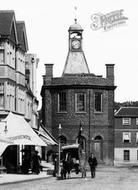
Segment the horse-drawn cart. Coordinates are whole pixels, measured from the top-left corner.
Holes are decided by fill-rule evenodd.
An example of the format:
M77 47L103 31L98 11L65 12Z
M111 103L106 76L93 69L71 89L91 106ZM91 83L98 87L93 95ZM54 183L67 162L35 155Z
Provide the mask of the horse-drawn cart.
M67 145L62 147L61 168L61 179L66 179L66 178L68 174L68 179L70 176L71 172L75 172L77 174L82 173L82 177L86 177L86 157L85 153L81 148L79 144L74 144L70 145Z

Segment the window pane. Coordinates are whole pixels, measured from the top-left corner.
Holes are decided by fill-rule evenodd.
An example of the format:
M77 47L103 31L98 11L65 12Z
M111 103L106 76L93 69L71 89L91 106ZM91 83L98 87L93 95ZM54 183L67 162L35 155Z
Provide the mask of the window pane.
M59 111L66 111L66 92L62 92L60 93L59 94Z
M138 125L138 118L136 118L136 125Z
M123 142L130 142L131 140L131 133L129 132L124 132L123 135Z
M131 118L123 118L123 125L130 125L131 123Z
M130 154L129 150L124 150L124 160L129 161L130 159Z
M4 50L2 49L0 49L0 63L4 63Z
M4 95L2 94L0 94L0 108L3 108L4 106Z
M85 110L85 93L77 93L75 96L75 107L77 112L84 112Z
M95 95L95 111L97 112L101 112L102 110L102 93L100 92L96 92Z

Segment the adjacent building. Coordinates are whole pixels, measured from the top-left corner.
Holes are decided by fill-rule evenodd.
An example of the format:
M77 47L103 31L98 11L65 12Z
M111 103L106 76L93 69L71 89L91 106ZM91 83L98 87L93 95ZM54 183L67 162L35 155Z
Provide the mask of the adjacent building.
M35 54L27 54L28 49L28 45L25 25L24 21L16 21L14 11L0 11L0 119L4 117L11 111L15 112L24 116L26 120L30 122L31 126L33 127L35 126L34 122L37 119L33 119L34 121L32 121L32 115L36 115L38 104L36 97L36 71L39 60L37 58Z
M115 165L137 165L138 163L138 107L121 107L115 114L115 150L114 148L115 154L114 152L115 156L114 159Z
M25 56L25 75L26 97L26 103L25 107L27 108L25 114L25 118L28 119L29 122L32 127L36 129L38 128L38 111L37 113L38 105L38 101L36 97L37 96L36 83L37 85L36 75L36 71L38 66L39 60L36 55L37 54L28 54L28 52Z
M37 115L38 101L36 97L36 71L39 60L37 58L35 54L27 54L28 48L28 44L26 30L24 21L16 21L15 15L14 11L10 10L3 10L5 11L0 10L0 121L8 115L10 111L17 114L22 115L30 125L30 127L37 128L37 121L38 117ZM16 147L13 147L7 151L11 152L10 153L8 158L4 159L4 163L8 159L9 164L14 165L17 163L17 155L16 157L17 152ZM5 126L6 129L6 123Z
M62 144L72 144L78 141L78 135L80 130L82 129L81 134L81 144L88 156L91 151L95 153L97 157L99 162L107 164L113 164L114 158L114 92L115 88L114 81L114 64L106 64L106 77L98 76L90 72L85 55L83 49L83 31L82 27L78 23L75 18L75 23L69 27L68 34L68 53L63 72L61 77L53 77L53 64L45 64L46 73L43 77L43 84L41 92L42 100L42 123L57 140L60 137ZM59 126L63 127L59 135Z

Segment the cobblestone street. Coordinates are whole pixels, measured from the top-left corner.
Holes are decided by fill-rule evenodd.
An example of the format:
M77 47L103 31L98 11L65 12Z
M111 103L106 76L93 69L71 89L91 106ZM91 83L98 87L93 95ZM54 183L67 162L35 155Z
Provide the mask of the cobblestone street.
M56 178L52 177L40 180L31 181L27 182L12 184L6 185L2 185L0 188L2 190L18 190L16 189L25 190L35 190L33 189L40 190L70 190L68 189L75 190L87 190L91 189L96 190L137 190L138 188L138 168L118 168L114 167L108 168L110 167L107 167L103 168L98 168L96 174L96 178L91 180L90 176L90 172L87 172L87 178L82 180L81 175L72 174L71 178L70 179L62 180L57 180Z

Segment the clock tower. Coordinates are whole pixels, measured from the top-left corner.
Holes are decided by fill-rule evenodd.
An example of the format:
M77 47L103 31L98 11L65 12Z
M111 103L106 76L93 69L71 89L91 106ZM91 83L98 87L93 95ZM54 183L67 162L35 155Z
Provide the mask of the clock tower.
M82 45L82 36L83 30L81 26L77 23L77 19L75 19L75 23L69 27L69 31L68 29L69 35L69 50L65 65L62 76L66 75L67 74L88 74L90 73L86 60L83 50Z

